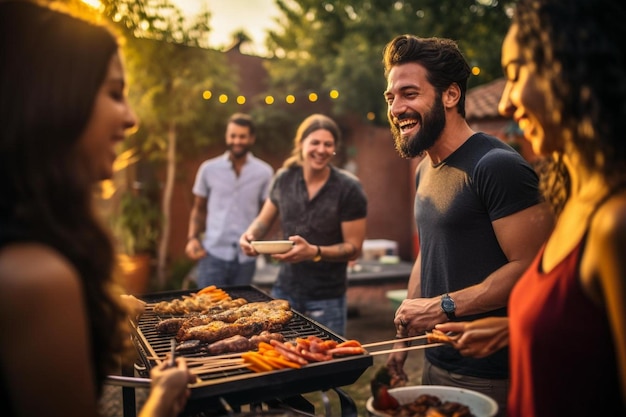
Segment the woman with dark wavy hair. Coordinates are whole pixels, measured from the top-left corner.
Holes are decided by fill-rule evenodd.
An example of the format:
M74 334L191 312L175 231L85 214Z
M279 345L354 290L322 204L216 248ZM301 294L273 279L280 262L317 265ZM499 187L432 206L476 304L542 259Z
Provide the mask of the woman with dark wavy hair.
M513 289L509 302L509 317L438 325L438 330L458 332L453 343L464 355L481 357L509 345L511 372L508 417L599 416L626 416L626 142L623 137L626 114L626 50L622 40L626 34L626 4L621 0L520 0L512 24L503 44L502 61L507 81L499 107L502 114L510 116L517 122L537 154L546 155L553 167L546 171L546 190L558 216L554 230L533 263Z
M97 402L106 376L117 369L120 357L130 352L127 310L112 278L115 258L109 234L99 223L92 206L94 184L111 177L116 145L125 138L125 132L136 124L136 118L127 101L124 71L115 36L106 28L27 1L0 2L0 152L0 322L0 408L4 415L37 416L94 416L98 414ZM184 407L189 393L187 384L195 379L188 371L184 360L179 360L176 367L156 366L152 374L153 389L142 412L142 416L174 416Z

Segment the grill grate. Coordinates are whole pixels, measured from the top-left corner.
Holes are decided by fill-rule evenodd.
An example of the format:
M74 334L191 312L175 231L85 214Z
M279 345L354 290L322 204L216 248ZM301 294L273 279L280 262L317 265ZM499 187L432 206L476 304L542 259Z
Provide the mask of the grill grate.
M299 369L288 369L262 373L256 373L244 368L209 372L198 375L201 381L192 387L192 394L187 408L197 406L200 411L211 404L219 406L219 397L224 398L229 404L240 405L273 400L310 392L321 391L354 383L367 368L373 364L372 357L368 354L335 359L330 361L311 364ZM155 327L161 320L172 317L181 317L176 315L160 316L148 309L140 318L135 327L134 341L138 354L146 368L143 376L147 376L155 361L147 358L154 356L163 357L170 351L170 340L173 335L164 335L156 332ZM341 342L345 339L316 322L294 310L294 316L280 332L286 340L293 340L298 337L316 336L325 339L331 339ZM235 286L222 288L233 298L244 298L249 302L273 300L268 295L253 286ZM140 298L149 303L168 301L191 294L190 290L148 294ZM184 357L205 357L208 353L185 353Z

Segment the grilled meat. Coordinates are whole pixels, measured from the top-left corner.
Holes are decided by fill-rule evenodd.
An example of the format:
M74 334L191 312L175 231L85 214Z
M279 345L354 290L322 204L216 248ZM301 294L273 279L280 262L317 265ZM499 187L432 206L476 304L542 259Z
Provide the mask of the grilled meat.
M161 321L155 325L155 329L158 333L163 334L177 333L179 330L187 319L185 318L170 318Z
M182 320L174 320L170 323L163 323L169 321L170 319L165 320L157 325L156 330L160 333L170 333L177 332L180 336L189 329L200 326L209 324L214 321L218 321L228 323L233 323L240 318L254 315L258 316L265 315L270 316L274 315L276 311L283 311L290 310L290 304L285 300L270 300L270 301L246 303L236 302L233 306L223 310L194 316ZM279 317L270 321L280 321L285 318ZM275 330L275 327L270 327L266 330ZM245 299L241 298L232 302Z
M245 305L248 301L243 298L236 298L238 299L223 301L205 310L202 314L194 313L189 317L177 317L165 319L156 324L155 329L159 334L166 334L177 333L183 326L188 327L192 327L206 324L214 320L214 315ZM162 308L161 311L165 311Z
M166 314L185 314L196 313L217 312L226 310L247 303L246 299L238 299L234 300L229 297L217 301L208 294L194 294L182 298L174 299L170 301L162 301L153 305L153 311L157 314L163 315Z
M271 340L285 341L283 335L279 333L272 333L268 331L262 331L260 334L251 336L250 338L240 335L236 335L208 344L199 340L188 340L181 343L176 347L176 351L181 354L200 353L208 353L212 355L231 353L243 352L257 349L260 342L270 343Z
M182 327L177 334L176 339L180 341L195 339L205 342L212 342L236 335L241 335L247 337L257 334L265 330L275 331L281 329L293 316L293 312L289 310L258 309L250 315L246 317L242 317L231 323L220 321L213 321L207 324L188 328Z

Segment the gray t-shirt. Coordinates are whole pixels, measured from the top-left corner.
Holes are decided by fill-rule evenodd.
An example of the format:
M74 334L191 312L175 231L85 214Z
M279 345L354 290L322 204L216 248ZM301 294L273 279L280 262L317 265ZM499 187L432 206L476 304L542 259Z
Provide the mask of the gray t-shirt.
M358 179L351 173L331 166L331 172L327 181L310 202L301 166L287 168L278 171L270 189L270 198L279 210L282 231L285 238L294 235L300 235L311 244L325 246L343 242L341 222L365 218L367 213L367 198ZM296 264L282 263L276 284L295 299L308 300L335 298L343 296L347 288L347 262L304 261Z
M434 166L428 157L419 164L416 177L417 188L415 202L415 212L420 242L421 260L421 293L423 297L435 297L480 283L490 274L508 262L498 242L492 226L492 222L537 204L541 200L538 188L538 178L532 167L512 148L496 138L482 133L477 133L471 137L458 149L445 160ZM508 374L508 353L506 349L483 359L464 358L452 347L445 347L426 351L427 358L434 364L455 373L487 378L506 378ZM506 308L483 314L457 318L466 321L489 316L506 316Z

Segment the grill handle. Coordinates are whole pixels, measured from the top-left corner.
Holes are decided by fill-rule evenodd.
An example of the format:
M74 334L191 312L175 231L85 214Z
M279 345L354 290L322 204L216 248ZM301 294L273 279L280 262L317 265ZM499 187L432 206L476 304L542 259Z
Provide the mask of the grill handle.
M110 375L106 377L105 383L112 385L127 387L140 388L149 388L152 381L148 378L128 377L124 376Z

